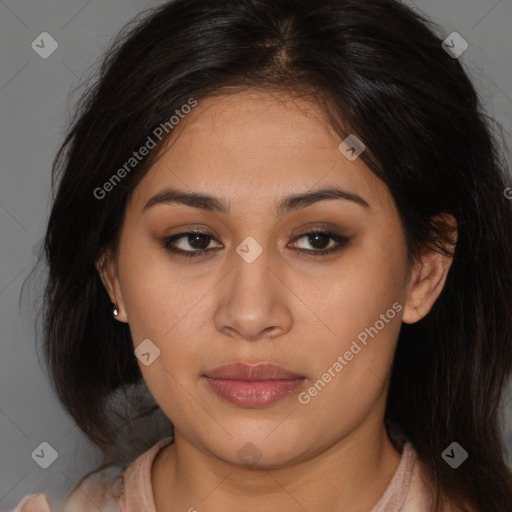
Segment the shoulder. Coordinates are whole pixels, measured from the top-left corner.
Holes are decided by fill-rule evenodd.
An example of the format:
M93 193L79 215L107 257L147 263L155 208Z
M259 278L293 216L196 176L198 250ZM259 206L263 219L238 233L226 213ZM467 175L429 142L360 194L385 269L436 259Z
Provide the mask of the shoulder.
M111 465L86 475L67 498L62 512L118 512L126 510L151 510L152 499L151 470L153 461L159 451L173 441L173 437L166 437L155 444L130 463L126 465Z
M62 512L98 512L99 509L103 512L121 512L117 500L120 494L122 485L121 473L123 468L119 466L111 466L93 472L85 476L75 487L65 500L62 510ZM23 498L12 512L52 512L55 510L46 494L30 494Z
M62 512L98 512L99 509L103 512L120 512L117 500L122 490L122 482L121 475L123 468L119 466L111 466L90 473L83 478L75 487L65 500L62 510ZM23 498L12 512L52 512L55 510L46 494L30 494Z
M433 509L435 492L435 483L423 463L418 457L413 447L409 443L409 451L412 456L413 462L409 487L404 507L399 510L402 512L421 512ZM442 512L478 512L472 506L468 505L463 509L454 504L450 499L442 495L440 500L442 504L441 507Z
M122 474L124 467L120 466L110 466L94 472L85 477L75 488L66 499L62 512L97 512L98 509L104 512L120 512L120 508L117 500L122 492Z
M47 495L43 494L29 494L24 497L11 512L30 512L35 510L38 512L52 512L51 504Z

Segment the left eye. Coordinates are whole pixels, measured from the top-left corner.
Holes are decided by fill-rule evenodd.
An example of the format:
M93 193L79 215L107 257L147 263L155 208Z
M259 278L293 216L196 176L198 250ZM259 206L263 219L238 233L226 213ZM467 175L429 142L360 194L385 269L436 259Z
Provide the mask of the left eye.
M296 240L299 240L303 238L307 239L307 242L313 246L322 246L317 248L318 250L299 249L299 252L306 252L318 254L324 254L332 252L342 247L339 247L345 245L348 239L340 236L334 233L315 230L299 236ZM338 243L338 245L335 243L329 247L328 241L330 240Z
M191 257L199 256L214 252L207 247L215 239L206 233L198 231L192 231L178 234L164 239L162 244L165 249L172 253L180 256ZM348 243L349 239L331 232L315 230L301 235L296 238L293 245L296 245L296 240L307 239L308 244L321 247L312 250L310 249L298 248L297 252L306 254L313 256L328 254L339 250ZM189 250L176 247L177 243L183 240L193 249ZM329 241L335 241L334 245L329 246Z

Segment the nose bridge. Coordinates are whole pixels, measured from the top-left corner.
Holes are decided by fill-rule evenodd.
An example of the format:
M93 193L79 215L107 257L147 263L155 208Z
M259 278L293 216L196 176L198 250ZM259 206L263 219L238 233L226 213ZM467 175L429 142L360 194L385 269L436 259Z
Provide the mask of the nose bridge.
M275 277L270 265L270 253L252 237L248 237L236 247L236 254L233 258L233 264L234 266L231 278L231 307L236 305L257 311L262 309L264 305L273 302L273 294L275 286Z
M276 271L272 267L270 259L270 253L252 237L246 237L235 249L232 260L233 269L226 277L227 281L222 285L222 299L219 304L216 314L216 322L218 330L236 331L239 337L252 340L257 339L264 333L288 330L290 323L290 316L286 303L283 287L276 275Z

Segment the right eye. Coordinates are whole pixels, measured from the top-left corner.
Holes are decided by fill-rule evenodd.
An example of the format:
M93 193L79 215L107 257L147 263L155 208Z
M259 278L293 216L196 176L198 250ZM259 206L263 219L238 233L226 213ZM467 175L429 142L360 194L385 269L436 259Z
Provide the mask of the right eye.
M211 252L211 249L207 248L211 240L215 240L212 235L199 231L191 231L189 232L180 233L166 238L162 241L162 246L167 250L172 253L180 256L191 257L201 256ZM176 243L183 241L191 247L200 250L186 250L176 247Z

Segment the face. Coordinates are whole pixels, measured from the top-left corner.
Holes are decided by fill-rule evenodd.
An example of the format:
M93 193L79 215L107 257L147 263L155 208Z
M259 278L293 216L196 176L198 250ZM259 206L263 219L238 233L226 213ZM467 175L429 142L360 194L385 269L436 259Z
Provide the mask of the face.
M179 132L136 188L127 207L116 259L103 279L113 301L119 305L119 321L128 321L135 346L146 355L138 362L148 388L181 437L200 451L239 465L248 457L257 465L273 467L295 463L315 456L360 428L369 433L381 428L391 364L401 321L411 321L419 303L424 314L442 286L442 271L435 283L408 279L405 239L399 215L387 187L359 159L349 160L338 147L341 140L328 126L320 112L305 100L253 90L205 99L180 123ZM171 189L180 193L209 195L215 200L185 204L167 194ZM311 196L312 192L329 188L342 190L339 194Z

